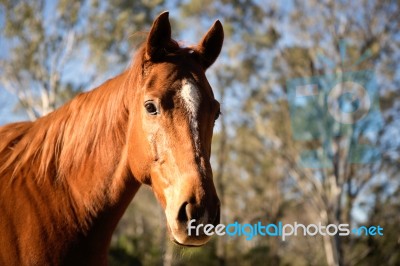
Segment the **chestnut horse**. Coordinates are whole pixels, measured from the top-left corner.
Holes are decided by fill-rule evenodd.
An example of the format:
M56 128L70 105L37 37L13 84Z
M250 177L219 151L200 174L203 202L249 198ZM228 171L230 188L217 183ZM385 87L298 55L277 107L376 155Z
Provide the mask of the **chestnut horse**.
M173 241L183 246L201 246L210 239L204 232L198 236L188 235L187 222L192 219L202 223L218 224L220 203L213 183L212 170L210 164L211 142L214 123L219 114L219 105L205 76L206 69L212 65L220 53L223 41L223 27L217 20L197 45L189 48L182 48L171 37L171 29L167 11L155 20L146 41L137 52L131 65L126 71L93 90L79 95L61 108L33 122L23 122L6 125L0 128L0 259L0 265L107 265L107 254L113 231L128 205L142 184L151 186L166 215L168 228Z

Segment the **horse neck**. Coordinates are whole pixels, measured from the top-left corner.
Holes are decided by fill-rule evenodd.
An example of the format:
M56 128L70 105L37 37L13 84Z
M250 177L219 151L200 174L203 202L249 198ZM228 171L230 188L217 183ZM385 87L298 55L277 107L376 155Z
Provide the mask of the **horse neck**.
M65 106L54 113L54 119L63 130L58 139L59 149L56 153L57 178L64 183L74 203L75 213L79 218L82 225L89 231L94 227L102 227L98 230L105 230L111 233L140 185L132 176L128 168L127 157L127 138L129 114L125 101L130 96L125 93L130 90L129 72L120 75L108 81L94 90L80 95ZM52 120L51 114L47 119Z

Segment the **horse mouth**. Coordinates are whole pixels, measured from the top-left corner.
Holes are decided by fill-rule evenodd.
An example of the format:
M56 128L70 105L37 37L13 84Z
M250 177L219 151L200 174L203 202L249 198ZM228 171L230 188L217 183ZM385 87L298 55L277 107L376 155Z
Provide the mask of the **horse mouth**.
M191 244L183 244L179 242L174 238L173 237L172 242L175 244L182 247L187 247L191 248L200 247L207 243L208 242L206 242L202 244L197 245Z
M171 230L170 226L168 224L167 226L171 241L175 244L182 247L200 247L208 243L211 237L206 235L195 236L191 236L187 235L187 231L183 232L175 231ZM183 236L181 235L184 234Z
M209 242L210 238L209 236L193 237L185 238L185 240L183 241L178 241L173 234L172 236L171 234L171 239L173 243L179 246L184 247L188 247L190 248L195 247L199 247L203 246Z

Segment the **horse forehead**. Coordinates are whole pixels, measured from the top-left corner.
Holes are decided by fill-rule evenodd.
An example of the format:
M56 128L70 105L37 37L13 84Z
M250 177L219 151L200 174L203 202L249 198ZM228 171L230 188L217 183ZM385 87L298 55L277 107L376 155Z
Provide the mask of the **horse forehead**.
M167 97L172 94L175 95L184 100L183 102L188 106L195 108L195 107L199 107L199 102L204 101L212 100L214 97L212 90L204 73L200 71L191 65L166 63L163 63L156 67L146 82L146 90L161 98Z
M201 94L199 90L199 88L195 83L194 81L184 78L186 79L182 79L181 84L181 88L179 94L183 101L184 105L187 110L192 116L196 116L197 112L198 112L201 100Z

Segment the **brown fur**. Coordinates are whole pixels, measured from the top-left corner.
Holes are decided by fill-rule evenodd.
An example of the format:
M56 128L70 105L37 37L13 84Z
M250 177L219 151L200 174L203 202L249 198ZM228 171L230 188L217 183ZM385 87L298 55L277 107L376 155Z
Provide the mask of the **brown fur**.
M159 144L147 141L146 131L141 129L151 122L141 123L143 116L143 96L150 91L158 95L162 105L166 117L172 117L162 131L188 140L188 145L173 145L166 149L178 154L174 160L183 161L187 170L183 171L203 180L197 187L193 188L194 183L176 188L186 192L189 198L195 197L202 208L210 208L210 212L216 212L214 202L218 201L212 181L212 175L209 162L213 117L218 110L210 87L204 75L197 50L179 47L175 41L170 40L156 59L149 55L150 40L140 48L131 67L123 73L91 91L79 95L61 108L34 122L21 122L0 127L0 240L2 244L0 251L0 265L102 265L107 263L107 253L112 233L123 213L142 183L151 184L162 205L166 207L168 199L164 192L166 188L161 179L169 178L167 172L159 176L156 171L169 171L160 160L170 160L163 157ZM203 89L202 93L204 100L201 126L204 154L193 158L190 131L183 108L171 108L172 105L180 106L176 97L165 96L177 89L175 82L189 74ZM169 206L191 201L180 198L178 203L170 202ZM203 165L206 173L199 173L199 164ZM157 29L157 20L151 30ZM212 197L207 199L208 192ZM177 133L180 127L182 133ZM151 153L155 148L157 153Z

